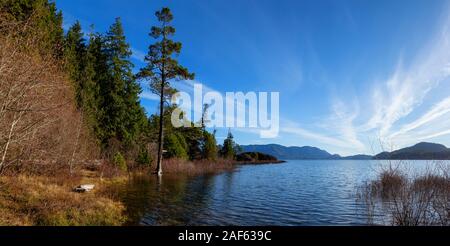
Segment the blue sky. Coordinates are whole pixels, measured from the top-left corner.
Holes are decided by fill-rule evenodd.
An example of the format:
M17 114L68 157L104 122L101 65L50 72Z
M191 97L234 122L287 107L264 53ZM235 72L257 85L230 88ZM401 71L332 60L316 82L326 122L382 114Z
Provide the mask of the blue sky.
M438 142L450 147L450 2L437 0L380 1L364 0L347 1L343 0L313 1L261 0L183 0L161 1L139 0L128 1L118 0L56 0L57 7L64 12L66 28L79 19L87 32L92 23L97 31L104 32L117 16L122 18L127 38L134 52L133 59L137 69L143 65L142 58L153 41L148 35L151 26L155 24L154 12L164 6L170 7L175 16L174 25L177 30L175 39L184 43L179 62L197 74L195 80L211 90L223 93L230 91L280 91L280 135L273 139L261 139L255 131L244 129L232 129L237 142L241 144L277 143L289 146L315 146L343 155L362 153L371 154L377 153L382 147L388 150L411 145L421 141ZM146 91L142 96L142 103L150 114L156 112L157 106L153 96ZM218 141L222 140L228 129L218 129ZM177 85L181 89L189 90L189 83Z

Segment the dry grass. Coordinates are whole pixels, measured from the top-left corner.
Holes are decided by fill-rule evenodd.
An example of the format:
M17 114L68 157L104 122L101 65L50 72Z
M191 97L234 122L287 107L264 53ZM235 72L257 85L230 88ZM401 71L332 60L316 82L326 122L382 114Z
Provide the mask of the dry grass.
M71 190L74 186L87 181L91 183L95 183L98 191L104 184L96 177L91 178L75 177L69 180L62 181L60 177L58 181L53 178L30 176L21 175L17 177L4 176L0 178L0 225L48 225L53 226L104 225L122 225L126 220L124 213L125 208L122 204L107 197L102 196L100 192L95 191L88 193L76 193Z
M369 224L374 223L374 219L375 211L381 211L388 219L387 224L402 226L450 225L450 178L448 170L448 166L439 166L434 170L430 170L420 175L410 175L401 171L397 168L389 168L382 171L377 179L372 181L368 182L359 189L358 194L359 199L364 203Z
M220 159L215 161L203 160L196 160L195 162L178 159L163 160L163 173L181 173L189 175L212 174L228 170L232 170L234 167L234 162L231 160Z

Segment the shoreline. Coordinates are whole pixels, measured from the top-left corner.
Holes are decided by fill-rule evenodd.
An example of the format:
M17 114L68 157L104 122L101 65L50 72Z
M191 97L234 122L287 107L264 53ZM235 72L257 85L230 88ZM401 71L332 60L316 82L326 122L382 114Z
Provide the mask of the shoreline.
M108 188L111 184L125 182L129 181L129 176L125 174L121 174L113 177L101 177L101 173L85 170L83 170L76 175L63 177L58 177L46 175L21 174L16 176L12 175L0 176L0 212L0 225L17 226L91 226L89 225L119 226L127 221L126 208L121 200L107 195ZM77 192L73 189L78 186L84 184L94 184L94 190L87 192Z
M288 162L284 160L268 161L270 160L264 161L266 160L263 160L259 161L239 161L235 162L235 165L256 165L273 164L280 164Z
M113 186L128 182L135 176L146 176L151 177L157 175L151 174L154 166L146 168L133 170L126 172L115 170L104 170L100 167L93 169L86 167L81 168L71 175L68 170L54 172L53 175L32 173L10 174L0 176L0 222L0 226L88 226L93 225L116 226L126 226L129 220L125 203L115 192ZM236 169L236 164L232 161L219 159L215 161L189 161L173 159L165 160L165 170L162 174L174 177L185 176L215 175ZM96 188L88 192L78 192L74 190L77 186L91 184ZM50 209L47 204L52 204ZM112 173L107 175L108 171Z

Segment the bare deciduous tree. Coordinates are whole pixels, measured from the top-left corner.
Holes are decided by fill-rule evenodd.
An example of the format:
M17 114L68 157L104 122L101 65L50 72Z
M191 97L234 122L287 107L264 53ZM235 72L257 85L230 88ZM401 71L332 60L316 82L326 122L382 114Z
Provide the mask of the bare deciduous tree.
M37 47L41 37L27 23L9 23L0 20L0 71L0 173L8 168L17 169L29 163L32 167L36 164L67 164L72 165L76 156L86 152L91 146L87 147L89 140L81 143L82 139L88 139L89 135L83 126L81 113L75 107L73 90L72 85L61 70L61 63L51 55L44 55Z

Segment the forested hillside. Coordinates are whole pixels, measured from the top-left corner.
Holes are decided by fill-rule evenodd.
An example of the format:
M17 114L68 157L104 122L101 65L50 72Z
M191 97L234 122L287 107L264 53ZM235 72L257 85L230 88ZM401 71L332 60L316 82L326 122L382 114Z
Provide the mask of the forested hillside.
M153 75L144 69L138 74L133 74L133 64L130 60L132 53L124 33L120 18L115 19L106 33L82 30L81 23L77 22L64 32L62 27L63 17L53 2L46 0L3 0L0 6L0 84L0 172L9 171L20 172L36 165L69 168L71 172L79 164L99 159L126 171L129 167L150 166L155 162L158 143L158 132L160 124L165 122L163 144L165 158L177 158L187 160L203 159L216 160L219 156L233 159L235 154L226 149L234 141L227 139L223 150L217 145L214 134L203 128L173 128L170 123L170 114L177 105L169 104L167 99L175 90L169 84L176 81L166 80L163 91L170 91L162 101L164 118L161 122L159 114L149 115L140 104L139 96L142 91L139 81L153 89L162 88L145 80ZM178 55L181 50L181 43L167 42L163 40L160 44L172 45ZM170 53L162 56L164 61L175 62ZM151 62L155 49L151 48L146 59ZM154 26L150 32L151 36L157 37ZM163 8L163 12L173 17L169 9ZM150 47L157 47L158 40L147 40L156 44ZM176 32L172 26L170 32Z

